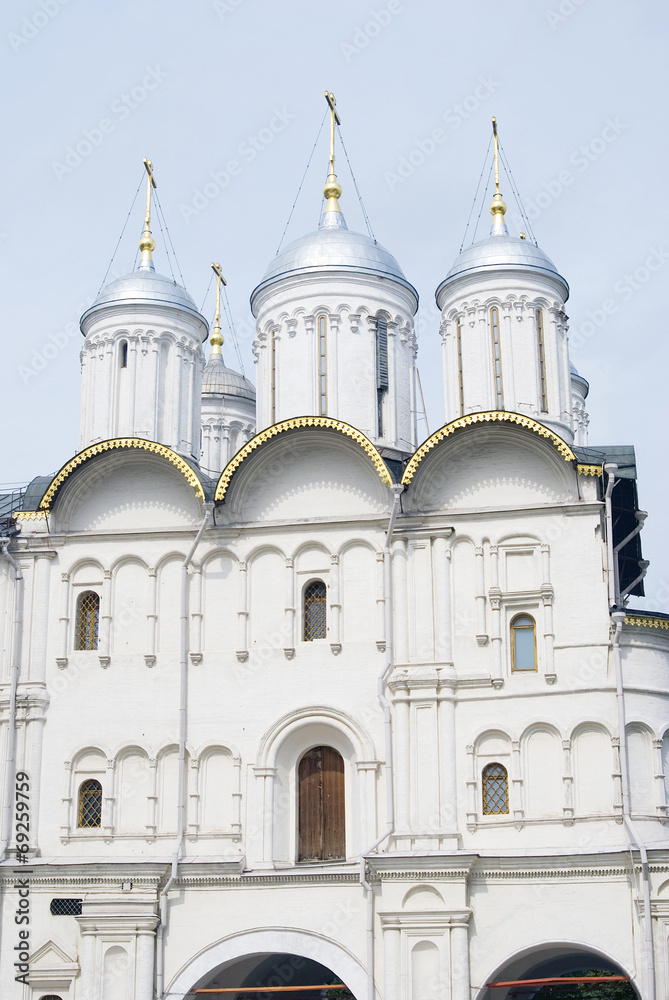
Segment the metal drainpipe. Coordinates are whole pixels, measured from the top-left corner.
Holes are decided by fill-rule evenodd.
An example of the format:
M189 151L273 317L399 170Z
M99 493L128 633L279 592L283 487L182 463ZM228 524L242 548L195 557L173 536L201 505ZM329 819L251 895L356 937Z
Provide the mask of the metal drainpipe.
M184 560L181 569L180 636L180 674L178 778L177 825L176 841L172 857L170 877L159 895L159 924L157 929L156 952L156 993L159 1000L164 997L164 935L167 923L168 905L168 894L178 875L178 867L181 856L185 829L186 760L188 673L187 661L188 651L188 569L209 520L212 508L210 503L205 505L205 514L194 541Z
M626 718L620 640L622 628L626 616L623 610L613 612L611 616L615 624L615 631L612 641L615 671L619 729L623 816L631 846L639 851L641 861L644 909L644 933L647 974L647 1000L656 1000L656 983L651 901L649 863L646 849L631 819L630 812L630 783L628 765L626 730Z
M360 881L366 896L367 986L367 1000L375 1000L374 980L374 900L373 889L366 876L366 856L375 851L395 830L393 753L392 746L392 723L389 703L385 695L386 682L394 664L393 633L392 576L392 535L399 507L401 494L405 488L400 484L392 485L393 501L384 547L385 613L385 630L386 652L384 665L377 679L377 695L384 715L386 796L387 806L387 828L360 857Z
M10 682L7 750L5 773L5 781L0 844L0 860L3 859L11 840L17 741L16 718L17 694L20 673L23 631L24 595L24 577L19 564L8 551L9 539L1 539L2 553L14 570L16 583Z
M616 482L615 474L619 467L613 463L608 463L603 466L603 472L607 473L607 484L604 496L606 527L607 564L607 572L609 607L614 609L618 604L618 586L615 576L615 569L616 561L613 542L613 526L611 494Z

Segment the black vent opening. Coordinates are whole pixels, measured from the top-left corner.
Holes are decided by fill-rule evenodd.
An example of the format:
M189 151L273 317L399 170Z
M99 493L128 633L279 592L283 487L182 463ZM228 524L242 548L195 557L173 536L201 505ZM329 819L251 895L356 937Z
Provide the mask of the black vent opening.
M77 916L82 914L82 898L55 898L51 900L50 909L51 915L73 915Z

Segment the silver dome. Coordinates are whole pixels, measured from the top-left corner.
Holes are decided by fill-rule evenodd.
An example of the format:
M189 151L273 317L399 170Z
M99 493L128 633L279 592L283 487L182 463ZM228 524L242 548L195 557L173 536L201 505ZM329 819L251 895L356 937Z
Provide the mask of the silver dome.
M245 398L255 401L256 397L255 388L251 382L241 374L226 367L220 355L211 357L204 369L202 383L202 394L222 394Z
M505 231L495 233L483 240L477 242L461 252L444 280L439 286L436 293L438 299L444 287L456 278L481 273L487 273L506 269L527 270L557 279L565 288L565 301L569 293L568 283L559 273L553 263L543 251L533 243L525 239L511 236Z
M196 316L206 323L188 292L171 278L156 273L152 267L141 266L137 270L113 281L104 287L92 305L81 317L81 322L101 306L132 301L145 302L168 305L182 309Z
M285 277L300 274L309 274L327 271L342 271L367 274L382 278L389 278L402 284L418 298L417 292L407 280L395 258L384 248L368 236L348 230L340 212L325 212L318 230L296 240L274 258L267 269L262 281L254 290L251 296L252 311L256 295L268 286Z

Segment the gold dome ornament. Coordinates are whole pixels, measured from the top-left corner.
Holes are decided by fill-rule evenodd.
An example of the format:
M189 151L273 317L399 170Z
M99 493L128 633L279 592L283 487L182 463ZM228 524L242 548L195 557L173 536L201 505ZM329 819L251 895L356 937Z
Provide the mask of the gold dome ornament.
M150 228L151 202L151 197L152 189L158 188L153 173L152 162L145 157L143 161L147 174L147 201L144 230L139 244L139 248L141 252L140 268L144 267L153 269L152 253L155 248L155 243Z
M493 219L491 230L491 235L508 235L508 231L504 220L504 216L507 210L507 206L501 195L499 185L499 148L496 117L492 117L492 121L494 142L494 161L495 191L490 208Z
M325 98L330 110L330 142L329 173L323 191L326 202L324 212L341 212L338 200L342 193L342 189L337 179L334 168L335 155L334 151L335 131L335 124L340 125L340 119L336 109L336 100L333 93L326 91Z

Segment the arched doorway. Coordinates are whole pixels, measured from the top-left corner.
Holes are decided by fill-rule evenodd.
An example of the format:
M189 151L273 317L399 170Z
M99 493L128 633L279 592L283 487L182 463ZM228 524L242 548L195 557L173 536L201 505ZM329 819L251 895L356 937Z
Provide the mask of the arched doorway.
M166 1000L196 1000L195 989L252 985L299 985L324 984L339 980L347 986L353 996L359 1000L367 996L368 980L366 968L355 955L336 941L317 932L277 927L244 931L213 943L187 962L170 983L165 994ZM287 992L262 995L262 1000L306 1000L299 992L294 994ZM236 993L220 994L221 1000L234 1000ZM241 994L243 1000L255 1000L259 994ZM216 994L201 994L202 1000L216 1000ZM334 992L330 1000L346 1000ZM327 979L313 979L314 975L328 975Z
M512 959L496 970L487 979L487 983L513 982L568 977L591 977L595 975L630 976L628 972L606 955L576 944L565 943L545 946L522 954ZM628 983L590 984L581 986L577 984L559 985L546 984L502 986L492 987L484 985L476 996L477 1000L568 1000L638 1000L640 995L632 981Z
M228 992L220 994L221 1000L355 1000L354 995L329 968L311 959L288 953L274 953L249 956L231 964L215 973L206 983L196 988L211 989L216 988L231 989L238 987L245 990L258 988L258 993L240 993ZM293 993L289 992L291 987L338 985L334 990L300 990ZM194 999L199 994L193 993ZM216 998L215 994L208 996Z

